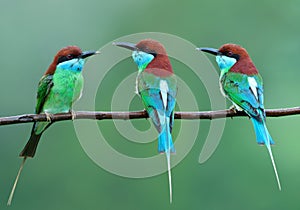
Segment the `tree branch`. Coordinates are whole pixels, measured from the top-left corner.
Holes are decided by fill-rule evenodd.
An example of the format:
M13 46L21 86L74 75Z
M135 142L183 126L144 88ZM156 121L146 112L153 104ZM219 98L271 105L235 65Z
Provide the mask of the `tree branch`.
M74 116L73 117L75 119L91 119L95 120L116 119L128 120L129 119L148 118L148 114L144 111L124 112L101 112L83 111L73 112ZM245 112L241 111L235 111L231 109L225 110L212 111L194 112L175 112L175 119L186 119L190 120L195 119L216 119L230 117L232 118L235 117L247 116ZM28 123L38 121L47 121L47 116L44 114L24 114L26 115L21 115L5 117L0 117L0 126L5 125L13 124ZM273 109L266 110L266 115L269 117L277 117L295 115L300 115L300 107L293 107L295 108ZM70 113L63 113L51 115L51 120L52 122L68 120L72 120L72 114Z

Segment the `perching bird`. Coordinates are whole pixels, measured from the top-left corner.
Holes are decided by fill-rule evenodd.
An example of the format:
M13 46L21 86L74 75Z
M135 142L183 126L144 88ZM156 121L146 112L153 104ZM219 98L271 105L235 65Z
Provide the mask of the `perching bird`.
M174 110L176 102L177 85L177 81L174 74L166 51L163 45L157 41L150 39L145 39L135 44L124 42L113 43L116 45L132 50L132 57L138 68L138 75L136 79L136 89L138 94L140 95L147 112L159 133L158 140L158 152L166 154L168 171L170 196L170 202L172 202L172 186L171 177L170 154L175 152L171 134L174 120Z
M30 138L19 156L24 158L21 165L16 179L14 184L8 201L9 206L11 203L12 199L17 182L27 157L34 157L40 138L43 133L51 124L51 114L72 112L72 104L81 97L83 86L83 80L82 71L85 61L84 59L98 53L97 51L89 51L83 52L78 46L67 46L58 51L49 67L39 82L38 86L36 107L35 112L36 114L45 113L49 120L46 122L35 122L32 128Z
M221 71L220 78L220 82L221 90L224 96L231 100L235 107L239 110L243 110L248 114L252 121L256 135L256 139L257 143L266 145L268 151L271 159L275 174L279 189L281 191L281 187L274 159L272 154L271 147L274 142L267 129L266 124L266 117L264 107L263 85L263 81L250 57L245 49L238 45L234 44L225 44L218 49L208 48L196 48L199 50L212 54L216 56L216 61Z

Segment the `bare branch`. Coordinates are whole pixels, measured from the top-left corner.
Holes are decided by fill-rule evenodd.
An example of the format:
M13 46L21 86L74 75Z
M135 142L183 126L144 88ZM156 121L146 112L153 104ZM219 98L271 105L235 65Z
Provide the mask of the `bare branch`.
M124 112L100 112L84 111L72 112L75 114L74 119L91 119L95 120L118 119L126 120L131 119L148 118L148 114L144 111ZM235 111L231 109L225 110L212 111L194 112L175 112L175 119L186 119L190 120L197 119L216 119L230 117L236 117L247 116L244 112L240 111L235 112ZM0 117L0 126L13 124L28 123L38 121L47 121L47 118L45 114L24 114L26 115L21 115L5 117ZM269 117L277 117L295 115L300 115L300 107L293 107L295 108L273 109L266 110L266 115ZM62 113L60 114L56 114L51 116L52 122L68 120L72 120L72 113Z

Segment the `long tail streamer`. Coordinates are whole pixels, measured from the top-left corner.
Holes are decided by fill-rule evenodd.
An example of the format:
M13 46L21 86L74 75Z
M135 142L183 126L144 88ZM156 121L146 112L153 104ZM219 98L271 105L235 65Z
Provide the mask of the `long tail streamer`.
M23 159L23 160L20 167L16 178L10 194L7 204L8 206L11 205L11 204L14 194L19 178L22 171L27 157L25 156Z
M276 167L275 163L271 149L271 147L269 143L268 145L266 145L268 151L271 159L272 163L276 178L279 190L281 190L281 186L278 173Z
M167 162L168 172L169 188L170 203L172 203L172 182L171 171L170 156L170 150L166 151L166 156Z

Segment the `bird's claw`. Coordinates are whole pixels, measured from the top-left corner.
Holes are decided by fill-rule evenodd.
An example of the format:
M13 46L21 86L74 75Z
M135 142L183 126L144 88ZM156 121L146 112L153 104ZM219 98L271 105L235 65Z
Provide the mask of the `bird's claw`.
M72 118L72 120L73 122L76 118L76 112L73 110L70 111Z
M229 108L230 112L231 112L235 115L242 113L240 112L245 112L243 109L238 106L234 104ZM248 116L249 118L250 120L250 116ZM233 118L233 116L230 117Z
M231 113L232 112L235 114L237 114L237 110L238 111L234 105L232 105L232 107L231 105L229 109ZM233 116L231 116L231 119L233 119Z
M50 122L52 121L53 115L54 114L49 113L45 113L47 121Z
M230 106L229 110L235 114L238 112L237 108L233 105L231 106Z

